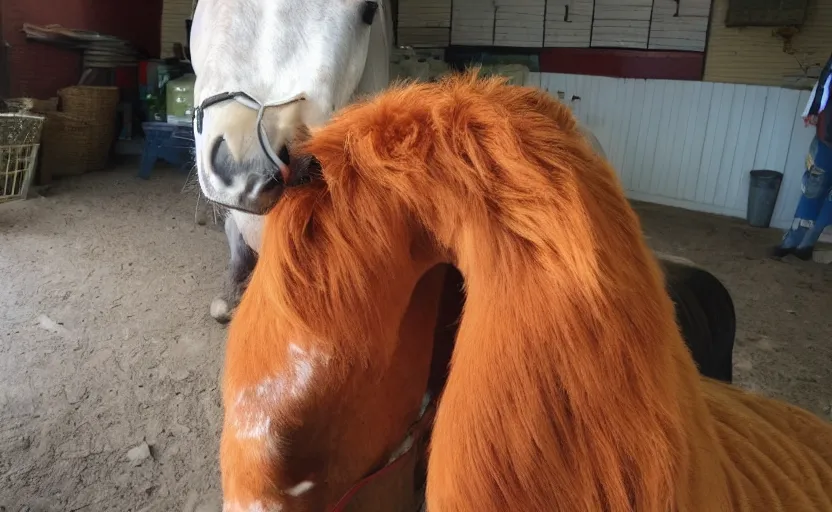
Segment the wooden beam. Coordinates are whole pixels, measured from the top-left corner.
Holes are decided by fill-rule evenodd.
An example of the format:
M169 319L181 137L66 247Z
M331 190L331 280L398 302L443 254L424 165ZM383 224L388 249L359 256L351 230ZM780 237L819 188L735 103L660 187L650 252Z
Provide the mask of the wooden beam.
M540 72L590 75L623 78L690 80L702 80L704 66L704 52L670 51L592 48L545 48L539 53Z

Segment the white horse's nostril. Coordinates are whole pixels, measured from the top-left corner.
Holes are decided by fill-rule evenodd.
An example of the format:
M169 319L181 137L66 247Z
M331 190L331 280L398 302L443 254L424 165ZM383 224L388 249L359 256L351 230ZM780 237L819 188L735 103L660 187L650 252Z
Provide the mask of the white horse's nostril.
M236 167L227 143L224 138L218 138L212 143L210 154L210 164L214 174L227 188L232 185L235 167Z

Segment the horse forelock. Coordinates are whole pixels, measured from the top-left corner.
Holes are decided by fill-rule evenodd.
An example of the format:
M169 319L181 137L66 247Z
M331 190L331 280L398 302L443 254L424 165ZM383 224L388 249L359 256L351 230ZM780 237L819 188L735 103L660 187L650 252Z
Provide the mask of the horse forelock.
M395 201L378 205L372 216L386 219L385 223L357 225L370 213L364 208L360 213L352 209L347 195L331 195L327 183L320 183L301 190L289 190L267 217L259 260L267 263L255 269L249 288L251 294L263 294L273 309L279 312L283 326L311 333L322 343L353 340L349 345L333 344L328 349L365 365L371 362L383 364L384 353L389 353L389 348L379 344L396 336L396 326L385 309L358 306L364 304L387 303L401 291L396 289L384 290L385 283L401 282L403 270L413 258L410 251L414 241L407 214ZM420 276L412 275L410 279L414 281Z

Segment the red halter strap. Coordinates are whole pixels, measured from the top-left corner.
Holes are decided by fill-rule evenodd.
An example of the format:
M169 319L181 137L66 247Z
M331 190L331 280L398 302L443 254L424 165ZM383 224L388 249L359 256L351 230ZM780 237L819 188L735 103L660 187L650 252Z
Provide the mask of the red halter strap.
M380 469L370 474L358 482L344 494L334 507L331 512L343 512L354 496L363 488L380 477L391 472L396 468L401 466L406 459L406 455L410 453L419 443L433 421L435 413L435 403L431 401L420 418L410 427L403 443L412 435L412 442L410 447Z

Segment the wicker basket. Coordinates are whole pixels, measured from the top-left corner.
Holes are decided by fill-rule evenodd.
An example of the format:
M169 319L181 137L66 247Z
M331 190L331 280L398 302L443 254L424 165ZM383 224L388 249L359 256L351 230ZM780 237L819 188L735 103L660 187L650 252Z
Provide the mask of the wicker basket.
M100 170L106 167L111 149L116 136L116 116L120 96L118 87L72 86L57 91L61 99L62 109L60 116L49 115L50 122L53 118L60 122L54 124L54 129L50 129L50 142L44 141L44 152L52 151L51 140L61 140L68 144L75 144L79 147L75 149L66 148L65 154L61 149L61 154L71 155L63 169L51 167L53 158L49 157L51 171L55 171L54 176L73 174ZM70 133L66 131L60 136L56 136L61 122L64 126L75 125L72 130L81 130L85 133ZM46 154L43 160L47 160Z
M40 143L44 121L44 116L26 113L0 113L0 145L9 145L13 146Z
M90 132L91 144L93 151L89 152L86 159L87 171L96 171L105 169L108 165L110 154L112 148L117 134L116 127L112 124L99 124L90 127ZM115 118L112 122L115 123Z
M46 114L42 139L43 151L41 165L41 183L48 183L51 177L77 175L82 174L88 170L91 157L100 153L102 144L98 129L85 119L62 112L51 112Z
M43 116L18 113L2 113L0 117L0 203L18 199L25 199L30 185L33 179L44 120Z
M16 98L4 100L9 111L24 113L26 112L41 113L57 111L59 99L58 96L47 100L42 100L34 98Z
M61 110L65 113L96 121L115 123L115 117L120 95L118 87L76 86L69 86L58 91L62 106Z
M33 99L32 102L32 106L30 109L31 112L39 113L54 112L58 110L59 99L58 97L54 97L47 100Z

